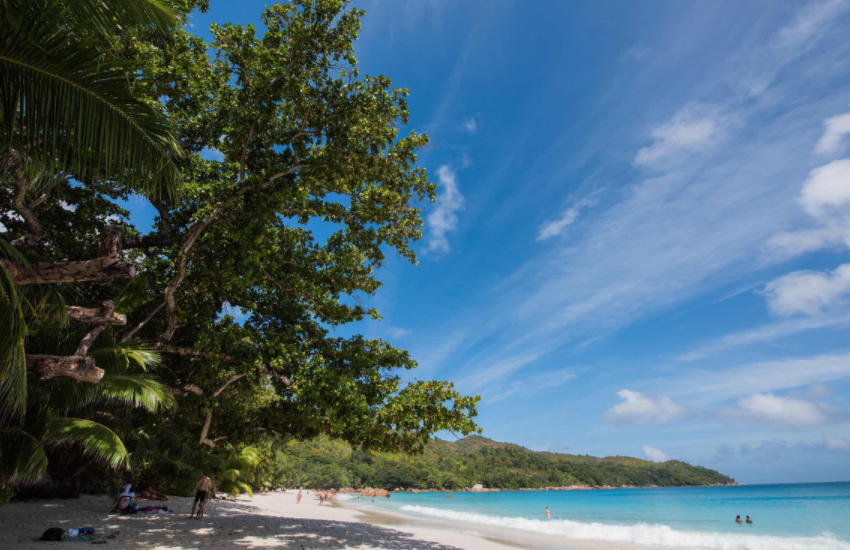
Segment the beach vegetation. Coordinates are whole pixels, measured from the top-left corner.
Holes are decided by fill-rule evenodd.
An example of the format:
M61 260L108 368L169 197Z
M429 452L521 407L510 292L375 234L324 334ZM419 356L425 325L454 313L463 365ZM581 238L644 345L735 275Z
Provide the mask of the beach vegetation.
M408 373L417 365L409 353L383 340L333 332L340 326L381 320L368 301L382 286L377 274L389 255L416 263L414 244L422 235L422 208L435 199L435 186L416 160L428 137L409 129L408 91L384 76L362 76L353 52L363 13L340 0L298 1L268 6L262 27L213 23L209 45L178 24L190 9L207 9L204 1L175 2L173 12L160 11L161 2L12 1L2 7L2 133L4 162L0 190L0 323L10 336L0 348L0 445L30 450L1 456L3 485L35 479L63 494L114 489L124 480L186 492L196 474L207 470L226 491L247 491L278 476L286 442L326 435L366 451L422 452L436 431L474 434L477 397L461 395L450 382L412 379ZM153 212L150 226L134 224L126 207L132 200ZM344 482L348 473L337 464L324 464L326 482Z

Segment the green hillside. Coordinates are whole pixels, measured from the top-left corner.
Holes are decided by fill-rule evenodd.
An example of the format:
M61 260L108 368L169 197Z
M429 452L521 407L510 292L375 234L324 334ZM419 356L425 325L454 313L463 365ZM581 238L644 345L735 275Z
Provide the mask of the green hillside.
M319 488L366 487L417 489L460 489L480 483L486 488L516 489L578 485L599 486L692 486L734 483L732 479L713 470L673 460L660 464L629 457L597 457L533 451L516 445L500 443L476 435L454 442L433 440L422 455L415 456L381 453L372 454L352 449L346 444L322 438L307 442L291 442L278 452L276 479L282 479L289 486L300 485Z

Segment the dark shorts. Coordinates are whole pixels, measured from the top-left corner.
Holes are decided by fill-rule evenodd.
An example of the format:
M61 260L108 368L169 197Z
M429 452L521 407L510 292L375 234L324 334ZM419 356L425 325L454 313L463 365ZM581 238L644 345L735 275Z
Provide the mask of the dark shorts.
M203 490L198 490L196 493L194 501L196 504L199 500L201 503L205 502L207 495L207 491Z

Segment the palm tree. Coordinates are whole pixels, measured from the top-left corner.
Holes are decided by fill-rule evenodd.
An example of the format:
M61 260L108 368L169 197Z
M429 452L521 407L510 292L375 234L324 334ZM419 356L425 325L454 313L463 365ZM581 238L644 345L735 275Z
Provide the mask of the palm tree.
M173 397L166 387L147 371L158 359L158 355L137 342L121 343L116 341L110 329L106 329L96 338L89 352L106 372L98 385L85 385L66 380L54 380L46 382L29 382L27 406L25 415L0 417L0 493L3 485L36 480L45 474L51 457L76 467L77 471L66 470L63 477L71 478L92 462L114 469L127 469L130 465L130 456L121 437L135 431L130 420L137 411L158 412L173 405ZM68 330L51 321L44 321L29 343L30 350L43 353L68 354L77 344L82 332Z
M252 484L257 484L263 480L257 479L258 469L261 459L261 453L255 447L249 446L238 448L230 444L220 445L219 451L209 455L207 460L209 475L217 492L226 493L234 497L243 492L252 497L253 493Z
M27 208L26 197L56 173L83 183L117 186L150 195L176 193L181 178L175 160L182 153L165 117L157 107L135 93L143 82L143 67L121 56L117 47L122 37L143 33L165 41L183 17L165 0L5 0L0 3L0 181L14 190L15 208L27 223L29 233L12 244L0 237L0 330L5 335L0 341L0 416L23 413L26 408L27 366L24 341L28 331L27 318L37 318L48 312L63 317L65 304L58 293L20 286L45 278L23 253L29 251L44 235L32 211ZM35 307L27 294L38 294L41 307ZM74 271L64 264L64 273Z

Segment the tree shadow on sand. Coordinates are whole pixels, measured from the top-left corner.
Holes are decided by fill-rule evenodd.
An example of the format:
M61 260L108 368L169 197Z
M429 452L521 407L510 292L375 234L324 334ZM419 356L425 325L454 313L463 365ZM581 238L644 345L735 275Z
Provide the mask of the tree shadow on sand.
M379 526L364 523L317 519L301 519L272 516L257 508L221 501L211 502L213 510L208 508L204 519L200 520L196 527L214 530L222 542L245 548L276 548L300 550L321 547L339 548L364 546L389 550L461 550L457 547L416 539L413 535ZM245 521L252 517L261 519L258 523Z

